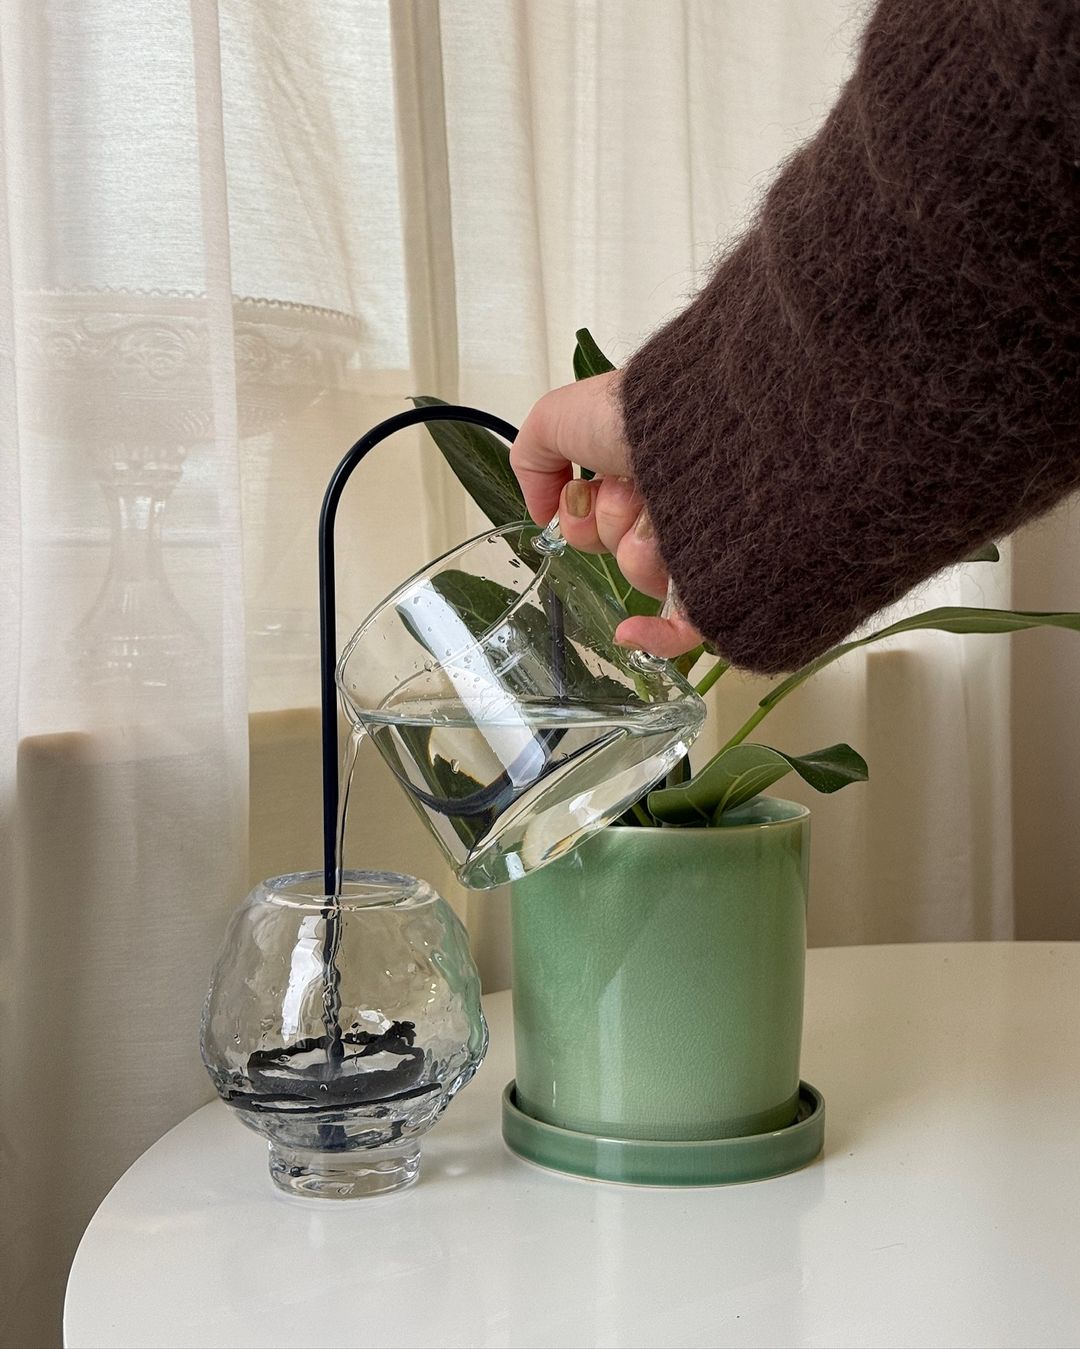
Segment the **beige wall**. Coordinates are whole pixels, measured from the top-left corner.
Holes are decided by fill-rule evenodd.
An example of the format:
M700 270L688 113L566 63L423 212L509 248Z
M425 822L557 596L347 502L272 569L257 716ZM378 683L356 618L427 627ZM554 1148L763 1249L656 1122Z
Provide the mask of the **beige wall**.
M1080 635L1035 630L1012 639L1013 828L1016 936L1023 939L1080 940ZM1013 555L1013 604L1019 609L1080 610L1080 567L1076 537L1080 528L1080 506L1073 500L1044 522L1021 532L1015 539Z

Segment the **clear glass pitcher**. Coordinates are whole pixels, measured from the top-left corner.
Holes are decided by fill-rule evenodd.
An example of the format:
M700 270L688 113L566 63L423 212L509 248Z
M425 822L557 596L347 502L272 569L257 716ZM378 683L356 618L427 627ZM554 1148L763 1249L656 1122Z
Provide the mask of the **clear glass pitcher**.
M618 817L686 753L705 719L704 702L669 663L616 645L613 633L626 612L596 584L595 561L568 548L555 529L519 522L469 540L404 582L369 615L348 644L337 667L337 684L355 732L369 735L446 853L462 883L480 890L515 880L552 860Z

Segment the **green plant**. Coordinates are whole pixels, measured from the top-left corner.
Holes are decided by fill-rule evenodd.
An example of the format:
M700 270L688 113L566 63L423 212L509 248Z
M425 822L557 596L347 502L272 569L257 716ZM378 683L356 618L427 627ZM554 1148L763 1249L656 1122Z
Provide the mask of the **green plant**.
M711 826L793 771L818 792L830 793L869 777L866 762L850 745L840 743L798 756L747 739L771 711L806 681L849 652L893 636L917 630L934 630L956 634L997 634L1044 626L1080 631L1080 613L1031 612L965 607L936 607L837 646L770 688L755 710L702 769L691 777L685 761L662 787L655 788L622 819L627 825ZM454 474L496 527L525 518L528 513L504 444L489 432L465 423L433 422L427 428ZM583 572L593 584L607 587L629 614L656 615L662 602L632 587L611 556L576 554ZM615 369L586 329L579 330L572 364L577 380ZM702 660L713 660L695 686L704 695L730 667L700 646L673 662L688 679ZM967 560L971 562L996 562L1000 556L994 544L988 543ZM416 406L436 406L444 400L426 396L413 399Z

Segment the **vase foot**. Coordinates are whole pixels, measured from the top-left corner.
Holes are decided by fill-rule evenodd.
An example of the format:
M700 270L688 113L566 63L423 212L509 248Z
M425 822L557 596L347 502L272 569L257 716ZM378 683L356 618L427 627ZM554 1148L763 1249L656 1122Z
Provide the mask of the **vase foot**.
M332 1152L284 1147L271 1142L269 1164L271 1177L278 1188L293 1196L337 1200L369 1197L402 1189L418 1180L420 1164L420 1142L411 1140L391 1146L344 1152Z

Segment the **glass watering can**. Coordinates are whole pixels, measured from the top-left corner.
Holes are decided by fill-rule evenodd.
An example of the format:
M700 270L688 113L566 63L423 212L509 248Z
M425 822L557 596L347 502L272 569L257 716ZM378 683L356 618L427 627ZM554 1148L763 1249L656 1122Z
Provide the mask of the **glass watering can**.
M442 405L411 410L376 426L344 458L327 491L320 527L323 681L324 833L327 894L335 885L338 788L335 684L354 731L369 735L466 886L483 890L519 878L557 857L618 817L686 753L705 719L704 702L668 662L616 645L613 632L626 613L602 580L595 560L567 547L555 521L545 529L522 521L468 540L401 584L361 624L335 665L333 528L338 498L348 476L375 444L399 429L425 421L471 421L512 441L517 431L506 422L475 409Z

